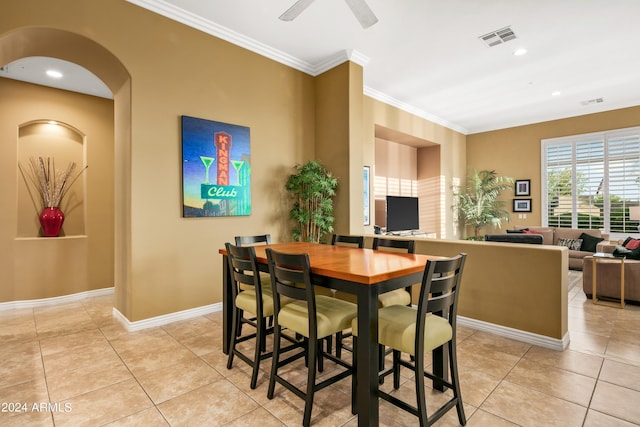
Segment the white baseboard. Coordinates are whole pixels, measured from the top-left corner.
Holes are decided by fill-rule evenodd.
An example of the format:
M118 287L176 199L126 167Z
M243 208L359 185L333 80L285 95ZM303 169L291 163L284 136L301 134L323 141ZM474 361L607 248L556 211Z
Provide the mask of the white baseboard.
M568 331L561 340L533 333L460 316L457 317L460 325L538 346L560 351L566 349L570 340ZM118 321L130 332L151 328L216 312L222 311L223 303L217 303L132 322L127 319L123 314L114 307L112 311L114 318ZM113 294L115 288L111 287L63 296L34 300L15 301L0 303L0 312L14 309L31 308L80 300L86 298Z
M39 307L54 304L59 304L84 299L89 297L93 297L107 295L113 295L114 291L113 287L82 292L63 296L32 300L27 300L15 301L0 303L0 311Z
M118 321L126 328L128 332L133 332L153 327L157 327L178 321L185 320L207 314L222 311L223 307L223 303L217 303L181 311L132 322L127 319L123 314L114 307L113 310L113 316Z
M538 346L547 348L558 351L562 351L566 349L570 340L568 330L562 339L556 339L546 336L507 327L469 318L458 316L457 318L458 324L474 329L483 331L508 338Z

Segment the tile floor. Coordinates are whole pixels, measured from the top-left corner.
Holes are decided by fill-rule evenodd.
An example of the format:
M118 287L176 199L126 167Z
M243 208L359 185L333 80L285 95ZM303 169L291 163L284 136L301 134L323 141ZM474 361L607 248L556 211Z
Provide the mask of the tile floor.
M226 359L221 350L222 315L216 313L130 334L111 318L111 297L93 297L77 302L0 312L0 426L130 426L299 426L302 418L302 401L280 387L276 387L276 399L266 399L266 374L260 375L258 389L249 390L250 370L237 358L232 370L226 370ZM459 359L463 398L469 427L488 426L580 426L591 427L640 425L640 307L628 305L625 310L593 305L585 297L579 285L570 290L569 317L571 344L565 352L553 351L463 327L459 328ZM357 419L350 413L350 382L346 380L316 394L312 423L316 426L357 426ZM381 401L380 424L387 426L414 426L417 419ZM458 426L457 417L454 409L436 424L440 426ZM409 375L398 393L410 398L413 394ZM429 408L443 400L439 393L430 393ZM291 368L289 374L294 378L302 371ZM263 365L265 373L270 366L268 359Z

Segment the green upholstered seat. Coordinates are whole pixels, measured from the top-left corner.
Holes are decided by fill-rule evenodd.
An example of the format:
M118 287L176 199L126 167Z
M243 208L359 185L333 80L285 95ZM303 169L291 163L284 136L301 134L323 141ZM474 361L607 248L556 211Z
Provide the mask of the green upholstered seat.
M334 298L321 295L316 295L317 338L320 339L351 327L351 322L357 315L357 305ZM281 326L298 333L309 338L309 319L306 301L295 301L283 306L279 313L278 320Z
M411 296L407 290L403 289L399 289L392 291L378 295L379 307L387 307L395 305L401 305L406 306L411 304Z
M245 311L253 314L257 314L256 304L257 306L257 301L255 289L248 289L238 293L235 300L235 303L237 307ZM271 287L262 285L262 313L264 317L272 316L274 312L274 306Z
M415 356L416 309L411 307L396 305L379 309L379 320L378 337L379 343L408 354ZM427 313L425 321L425 330L424 334L425 338L424 349L427 352L439 347L452 339L452 329L447 319ZM352 323L352 330L354 335L357 336L357 318Z

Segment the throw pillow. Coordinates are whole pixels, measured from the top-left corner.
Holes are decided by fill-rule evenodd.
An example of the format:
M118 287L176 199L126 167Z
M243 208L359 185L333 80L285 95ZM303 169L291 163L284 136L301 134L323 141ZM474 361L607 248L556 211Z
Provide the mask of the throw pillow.
M640 247L637 248L633 250L631 250L619 245L620 246L616 246L613 252L613 255L617 257L622 257L630 259L634 259L636 260L640 259Z
M640 240L636 239L630 239L624 246L625 248L630 250L637 249L639 246L640 248Z
M619 245L614 248L614 249L612 253L614 257L626 257L632 253L632 251L624 247L624 246Z
M584 233L582 233L578 239L582 239L582 245L580 250L588 252L597 252L597 244L602 241L604 241L604 238L600 238Z
M579 251L581 247L583 242L582 239L570 239L560 238L558 241L558 245L561 246L565 246L569 248L571 250Z
M542 233L540 231L532 230L522 230L523 234L539 234L541 235Z
M507 234L523 234L523 230L514 230L508 229L506 230Z

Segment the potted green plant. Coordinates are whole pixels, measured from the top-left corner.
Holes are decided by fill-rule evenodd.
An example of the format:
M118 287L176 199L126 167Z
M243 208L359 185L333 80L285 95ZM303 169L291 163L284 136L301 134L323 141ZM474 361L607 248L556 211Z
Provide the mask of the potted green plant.
M302 165L295 166L296 173L291 175L288 179L285 187L290 193L294 201L294 205L290 212L290 217L295 223L293 231L293 238L297 241L305 241L318 243L325 234L333 231L334 218L333 213L333 199L335 195L338 181L332 174L317 161L312 160Z
M466 187L454 187L457 213L459 219L467 226L472 226L474 231L473 240L481 240L480 231L489 224L500 229L503 220L508 222L510 218L509 212L503 209L506 203L498 199L503 191L513 189L514 179L510 177L498 176L495 170L484 170L478 171L473 169L468 172Z

